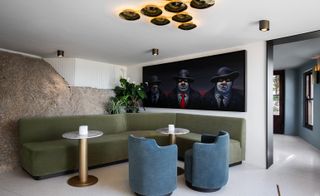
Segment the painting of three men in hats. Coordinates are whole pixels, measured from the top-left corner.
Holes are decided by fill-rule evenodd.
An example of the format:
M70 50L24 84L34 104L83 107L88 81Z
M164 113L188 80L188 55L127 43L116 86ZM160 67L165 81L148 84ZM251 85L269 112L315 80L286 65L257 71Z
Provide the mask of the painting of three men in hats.
M244 65L239 67L231 65L224 65L220 66L216 66L212 70L210 66L198 66L197 69L191 69L187 66L180 69L176 69L174 73L167 70L161 72L164 68L152 72L152 75L144 74L145 89L147 94L147 98L144 103L145 107L175 108L186 109L200 109L211 110L234 111L245 111L244 70Z

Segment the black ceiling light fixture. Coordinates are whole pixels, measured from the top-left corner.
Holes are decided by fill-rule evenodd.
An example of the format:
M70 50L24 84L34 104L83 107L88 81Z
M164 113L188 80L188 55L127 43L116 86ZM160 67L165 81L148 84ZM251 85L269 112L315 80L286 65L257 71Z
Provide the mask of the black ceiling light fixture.
M213 6L215 4L215 0L192 0L190 4L191 7L198 9L203 9Z
M155 48L153 48L152 51L152 55L154 56L158 56L159 54L159 49Z
M57 57L61 58L64 57L64 51L62 50L57 50Z
M270 30L270 21L268 20L260 20L259 23L259 30L263 32L266 32Z
M165 6L165 10L167 10L167 11L176 13L181 12L187 9L188 7L185 3L178 1L173 1L171 2L166 4Z
M155 3L147 5L143 5L137 12L138 9L126 9L120 12L119 16L126 20L132 21L137 20L141 17L150 17L150 22L155 25L160 26L164 26L172 22L176 22L179 29L186 30L190 30L195 28L198 26L192 21L194 17L190 14L184 11L191 7L192 8L200 9L204 9L210 7L214 5L216 0L164 0L164 2L159 3ZM172 13L166 13L170 11ZM163 15L168 14L170 15Z
M191 22L186 22L188 23L183 23L178 26L179 29L185 30L189 30L193 29L197 27L196 24L195 24Z
M192 20L192 16L186 13L180 13L175 15L172 17L172 21L173 20L177 22L183 22L181 23L185 22L188 22Z
M170 20L169 20L165 17L160 16L160 17L153 18L151 21L151 23L155 24L156 25L161 26L166 25L170 23Z
M141 17L140 16L138 13L131 9L127 9L123 11L119 14L120 17L126 20L132 21L137 20Z
M141 9L141 13L145 15L145 16L152 17L156 17L161 15L162 14L162 10L156 6L154 5L149 5L145 6L145 7Z

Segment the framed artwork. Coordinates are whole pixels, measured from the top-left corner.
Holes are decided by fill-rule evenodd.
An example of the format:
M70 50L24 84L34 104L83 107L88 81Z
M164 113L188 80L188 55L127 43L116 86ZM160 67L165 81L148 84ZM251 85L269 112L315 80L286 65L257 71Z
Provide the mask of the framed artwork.
M183 109L192 109L213 110L245 112L246 108L245 103L245 84L246 50L235 52L187 60L143 67L143 83L145 87L147 98L144 102L144 107L178 108Z

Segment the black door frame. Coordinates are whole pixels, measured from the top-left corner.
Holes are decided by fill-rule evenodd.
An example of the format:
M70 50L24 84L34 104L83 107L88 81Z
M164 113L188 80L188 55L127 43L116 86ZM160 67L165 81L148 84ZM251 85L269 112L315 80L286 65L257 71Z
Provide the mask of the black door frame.
M267 96L266 107L266 168L268 169L273 163L273 107L272 109L273 103L272 83L273 75L273 71L274 63L273 65L274 46L282 44L294 42L307 40L309 39L320 38L320 29L319 31L315 31L301 34L272 40L267 41L267 45L266 72L266 92Z

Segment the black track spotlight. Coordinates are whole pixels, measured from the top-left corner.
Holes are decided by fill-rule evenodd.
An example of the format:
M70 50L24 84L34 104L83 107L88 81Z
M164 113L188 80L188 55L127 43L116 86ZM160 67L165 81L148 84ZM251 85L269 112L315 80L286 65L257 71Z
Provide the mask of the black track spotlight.
M64 51L62 50L57 50L57 57L61 58L64 57Z
M263 32L266 32L270 30L270 21L268 20L260 20L259 23L259 30Z
M159 49L155 48L153 48L152 51L152 55L155 56L159 55Z

